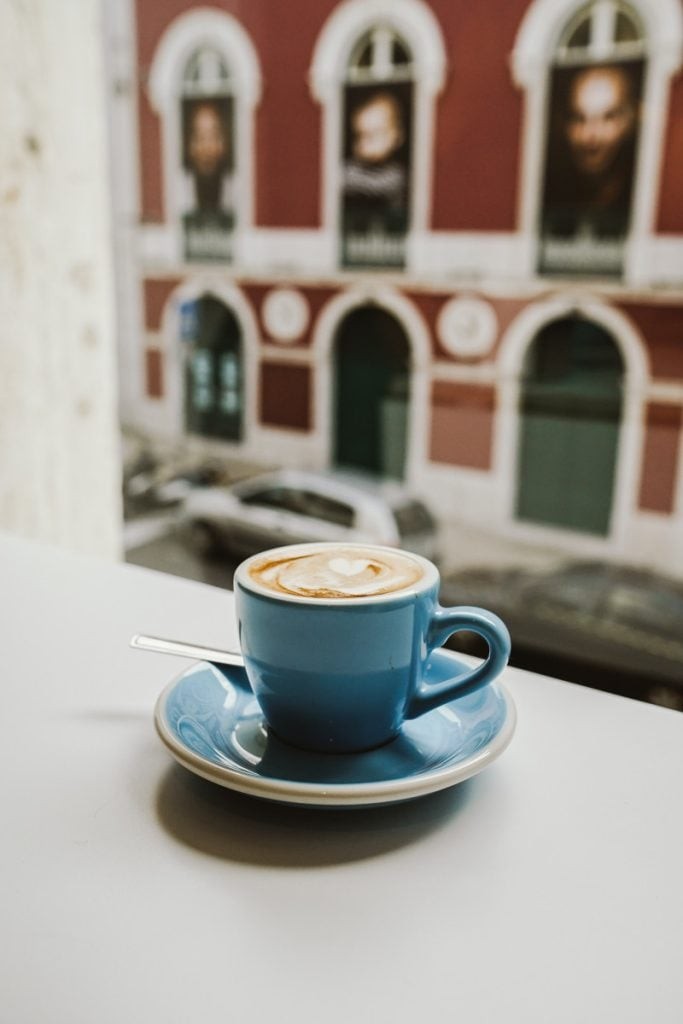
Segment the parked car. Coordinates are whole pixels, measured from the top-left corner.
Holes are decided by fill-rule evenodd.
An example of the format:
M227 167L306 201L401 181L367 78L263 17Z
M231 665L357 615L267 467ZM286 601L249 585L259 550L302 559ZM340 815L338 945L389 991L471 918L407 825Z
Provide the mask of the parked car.
M645 570L590 561L566 563L546 572L519 569L462 571L442 580L441 603L445 605L480 605L497 613L507 623L512 639L512 664L598 688L683 709L683 583ZM475 654L485 654L485 648L473 634L457 634L448 645Z
M287 469L250 478L228 487L195 488L187 497L179 514L180 532L196 550L208 555L222 549L239 558L279 545L311 541L364 542L400 546L437 561L439 555L437 525L428 508L398 484L381 484L346 474L326 474Z

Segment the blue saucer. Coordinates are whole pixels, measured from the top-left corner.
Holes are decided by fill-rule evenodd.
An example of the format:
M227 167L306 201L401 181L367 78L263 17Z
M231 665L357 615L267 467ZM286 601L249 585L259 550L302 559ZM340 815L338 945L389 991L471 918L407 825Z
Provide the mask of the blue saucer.
M381 804L409 799L449 787L481 771L504 751L514 734L516 715L513 700L499 681L404 724L400 735L381 748L358 754L315 754L287 745L267 730L260 708L249 687L244 669L200 662L170 684L160 696L155 711L155 724L161 739L180 764L212 782L251 795L287 803L323 806L352 806ZM440 649L430 659L426 682L435 683L470 669L451 653Z

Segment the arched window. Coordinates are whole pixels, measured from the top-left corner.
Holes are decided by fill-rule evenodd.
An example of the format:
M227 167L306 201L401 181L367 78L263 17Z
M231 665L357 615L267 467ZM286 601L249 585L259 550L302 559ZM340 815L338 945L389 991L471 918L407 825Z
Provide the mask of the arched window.
M361 36L351 53L343 86L343 163L341 196L341 264L347 267L403 267L405 263L405 245L408 228L411 187L412 125L413 103L412 59L408 44L389 25L377 25Z
M173 21L160 40L150 69L149 88L151 103L161 118L162 142L162 163L166 224L173 241L167 256L172 260L230 263L239 260L240 237L252 225L253 193L253 109L260 96L260 73L254 48L239 22L226 13L206 9L187 12Z
M430 8L420 0L350 0L337 6L326 23L316 45L311 72L313 95L323 104L323 221L338 264L345 268L371 267L395 269L410 265L410 241L428 228L430 201L434 98L444 82L446 53L438 24Z
M571 0L532 0L520 25L512 57L515 79L526 91L521 229L529 248L529 271L538 270L546 275L623 277L632 282L648 279L650 250L653 240L660 163L668 103L669 78L680 67L683 44L683 15L678 0L597 0L581 4Z
M233 238L236 216L233 173L235 164L233 83L228 65L221 53L212 47L203 46L194 51L184 66L180 103L180 117L182 128L182 167L184 172L182 210L184 255L187 260L231 262L233 254Z
M243 432L243 340L239 322L233 311L212 295L203 295L188 305L194 322L186 360L185 401L185 419L188 432L231 441L241 441Z
M540 234L539 270L543 273L621 275L624 245L630 231L640 125L646 50L643 28L636 13L617 0L596 0L577 11L565 26L558 41L550 71L546 145L539 226Z

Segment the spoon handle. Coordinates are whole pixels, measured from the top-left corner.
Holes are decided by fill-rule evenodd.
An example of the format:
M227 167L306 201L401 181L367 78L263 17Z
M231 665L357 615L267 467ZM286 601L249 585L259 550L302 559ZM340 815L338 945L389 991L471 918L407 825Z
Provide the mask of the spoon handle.
M236 666L243 666L244 662L240 650L225 651L194 644L140 634L136 634L131 638L130 646L136 649L181 656L214 663Z

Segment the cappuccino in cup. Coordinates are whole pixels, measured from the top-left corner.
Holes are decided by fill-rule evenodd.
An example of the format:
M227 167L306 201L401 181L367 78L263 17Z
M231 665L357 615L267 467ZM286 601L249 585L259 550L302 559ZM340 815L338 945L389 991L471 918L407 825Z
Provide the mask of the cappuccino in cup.
M425 573L418 561L408 555L392 550L339 545L306 552L268 556L251 564L249 574L251 580L275 594L325 600L370 597L399 592L415 585Z
M359 544L310 543L278 548L249 558L235 572L235 593L241 646L248 680L270 729L280 739L308 750L339 753L367 750L387 742L399 733L404 722L478 689L496 678L507 662L511 643L505 625L492 613L479 608L443 608L438 604L439 576L436 566L421 556L388 547ZM429 675L429 657L452 633L464 629L474 631L486 639L490 654L484 663L474 668L454 662L453 678L433 683Z

